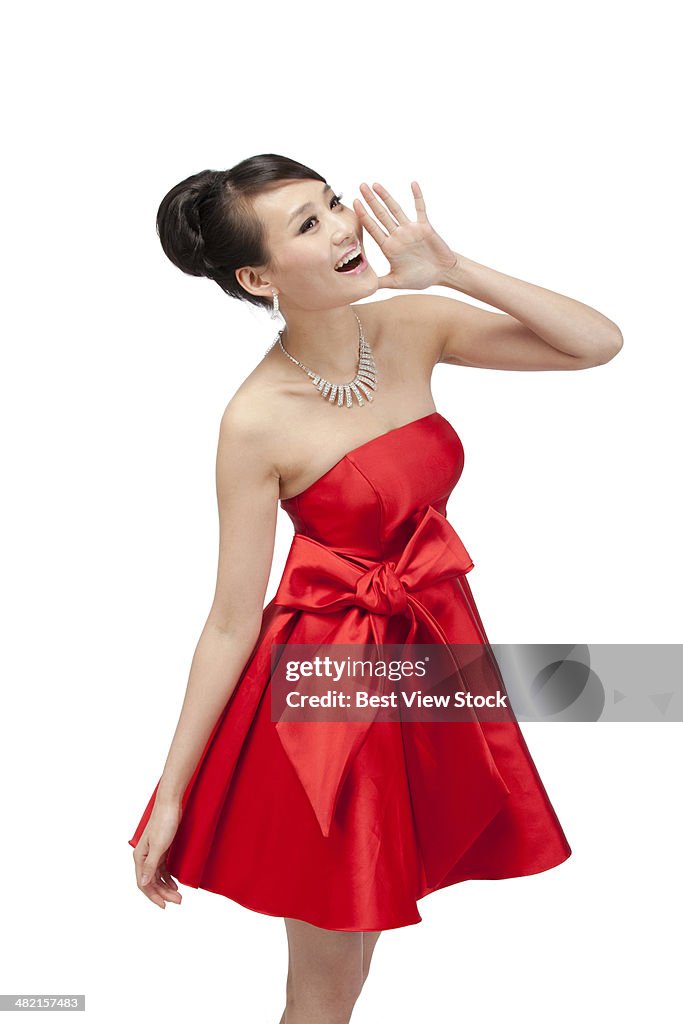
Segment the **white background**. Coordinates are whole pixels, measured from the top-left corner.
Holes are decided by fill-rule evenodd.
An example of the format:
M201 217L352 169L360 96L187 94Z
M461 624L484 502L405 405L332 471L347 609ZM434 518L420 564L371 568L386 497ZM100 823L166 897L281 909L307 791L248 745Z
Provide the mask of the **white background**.
M1 992L84 992L92 1021L279 1022L287 962L284 924L210 893L181 887L183 904L159 910L136 888L130 838L160 773L182 703L190 661L213 595L218 541L214 470L218 423L229 398L268 348L280 323L225 296L214 283L185 276L164 257L154 228L157 205L173 183L202 168L223 169L256 152L280 152L318 169L350 205L361 181L380 181L411 212L410 180L420 182L431 222L454 249L485 265L591 304L620 326L625 346L613 362L581 372L504 372L440 365L432 380L435 402L463 439L467 462L447 512L477 564L469 578L492 643L675 643L680 639L679 469L681 168L677 146L679 52L670 3L484 3L448 6L421 4L299 5L33 3L12 6L3 30L2 346L3 510L2 915ZM680 1019L674 988L674 936L666 930L680 916L680 724L536 724L523 731L574 852L565 864L540 876L456 885L421 901L422 924L382 935L353 1022L546 1021ZM267 601L274 595L293 531L282 510ZM379 275L389 267L366 232L367 251Z

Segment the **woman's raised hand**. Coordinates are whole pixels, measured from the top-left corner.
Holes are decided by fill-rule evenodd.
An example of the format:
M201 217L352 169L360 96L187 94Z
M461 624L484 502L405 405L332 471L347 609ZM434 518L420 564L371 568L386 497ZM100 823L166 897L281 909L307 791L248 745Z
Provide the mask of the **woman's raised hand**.
M372 183L379 200L365 182L360 185L361 192L380 223L374 220L367 211L359 199L354 200L353 207L362 225L377 243L390 264L390 273L378 279L379 287L420 290L439 283L444 273L456 265L458 256L437 233L428 220L423 195L417 182L411 182L416 211L417 221L411 221L388 191L379 182Z

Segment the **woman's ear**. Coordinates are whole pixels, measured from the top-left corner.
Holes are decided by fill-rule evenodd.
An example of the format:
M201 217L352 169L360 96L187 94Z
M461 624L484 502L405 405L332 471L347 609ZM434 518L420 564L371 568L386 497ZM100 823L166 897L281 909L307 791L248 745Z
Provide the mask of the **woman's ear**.
M235 272L235 277L237 281L243 289L251 294L272 299L272 284L262 274L257 268L248 266L239 268Z

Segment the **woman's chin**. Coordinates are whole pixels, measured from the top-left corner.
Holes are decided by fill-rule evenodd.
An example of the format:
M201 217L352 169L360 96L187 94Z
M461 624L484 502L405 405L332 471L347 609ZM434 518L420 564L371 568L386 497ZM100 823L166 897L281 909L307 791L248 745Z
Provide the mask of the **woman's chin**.
M367 287L367 295L374 294L374 293L379 290L379 280L378 276L373 269L369 266L364 278L364 283Z

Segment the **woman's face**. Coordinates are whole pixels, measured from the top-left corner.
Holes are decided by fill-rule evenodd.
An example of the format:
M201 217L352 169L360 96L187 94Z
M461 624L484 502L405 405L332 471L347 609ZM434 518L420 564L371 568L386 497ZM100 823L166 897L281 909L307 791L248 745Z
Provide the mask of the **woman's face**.
M266 229L266 242L272 260L267 268L257 268L268 284L258 288L258 292L271 300L273 287L279 294L279 302L285 313L287 309L320 310L342 306L374 293L378 287L378 277L365 258L362 227L353 208L342 204L331 186L314 179L279 182L253 200L253 208ZM359 242L361 247L360 265L355 270L337 271L334 267L347 252L358 247ZM253 286L263 284L261 279L248 282Z

